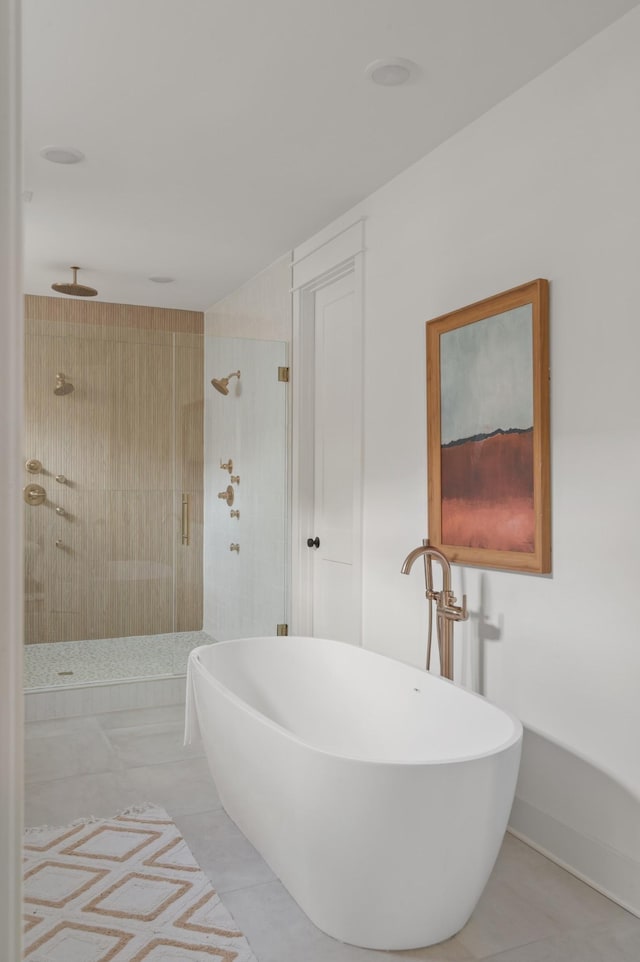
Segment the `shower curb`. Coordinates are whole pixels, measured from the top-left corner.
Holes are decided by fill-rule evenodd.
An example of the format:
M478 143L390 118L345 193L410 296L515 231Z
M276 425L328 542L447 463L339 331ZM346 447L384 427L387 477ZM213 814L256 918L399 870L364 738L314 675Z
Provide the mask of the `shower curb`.
M177 675L170 677L142 678L92 683L76 686L52 687L26 690L25 695L25 721L30 722L141 708L156 707L185 703L186 675Z

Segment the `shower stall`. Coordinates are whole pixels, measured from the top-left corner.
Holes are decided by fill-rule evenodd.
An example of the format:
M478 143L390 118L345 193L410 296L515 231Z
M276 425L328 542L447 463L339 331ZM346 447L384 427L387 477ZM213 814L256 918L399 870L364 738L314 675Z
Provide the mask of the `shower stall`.
M35 297L26 297L24 497L25 533L25 686L30 693L156 680L182 680L189 651L198 644L246 633L273 634L286 619L286 555L287 395L277 376L278 366L286 363L286 343L204 336L202 314ZM230 381L226 394L215 391L211 381L233 370L243 375ZM233 508L217 494L232 491ZM233 472L219 465L233 460Z

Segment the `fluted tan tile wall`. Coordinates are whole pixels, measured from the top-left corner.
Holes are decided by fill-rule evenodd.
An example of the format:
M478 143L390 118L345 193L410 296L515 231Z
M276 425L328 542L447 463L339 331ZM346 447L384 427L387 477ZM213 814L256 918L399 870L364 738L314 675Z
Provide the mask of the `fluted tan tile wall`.
M158 331L200 334L204 333L204 314L200 312L80 300L63 297L47 297L32 295L25 295L25 318L32 320L54 321L87 325L112 326Z
M48 499L41 507L25 507L26 642L30 643L150 634L175 630L197 630L202 626L203 315L198 313L27 296L25 306L26 323L25 460L36 457L44 464L42 475L24 473L25 484L34 480L45 487ZM182 546L181 507L183 489L190 501L190 545ZM63 371L75 389L70 395L54 396L56 372ZM56 474L66 475L68 484L56 483Z

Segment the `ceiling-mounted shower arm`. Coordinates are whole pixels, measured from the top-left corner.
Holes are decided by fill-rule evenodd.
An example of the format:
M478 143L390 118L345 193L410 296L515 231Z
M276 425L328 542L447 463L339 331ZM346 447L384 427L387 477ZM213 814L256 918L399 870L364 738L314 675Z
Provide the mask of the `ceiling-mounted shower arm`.
M51 285L52 289L58 293L64 294L72 296L87 297L97 296L98 291L94 288L81 284L77 282L77 272L81 269L77 266L70 266L73 273L73 281L70 283L55 283Z

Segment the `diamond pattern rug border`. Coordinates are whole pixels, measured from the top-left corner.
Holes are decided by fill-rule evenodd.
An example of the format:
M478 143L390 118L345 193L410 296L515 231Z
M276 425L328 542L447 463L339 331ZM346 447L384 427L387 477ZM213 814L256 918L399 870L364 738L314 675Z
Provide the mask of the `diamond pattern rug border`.
M155 804L133 809L109 819L90 819L57 828L28 829L25 834L24 857L25 898L24 929L24 962L174 962L257 962L248 942L193 857L175 824L165 810ZM125 831L149 839L143 844L123 845ZM70 883L70 879L84 870L86 878L96 879L88 885ZM167 857L175 850L181 856L173 862Z

